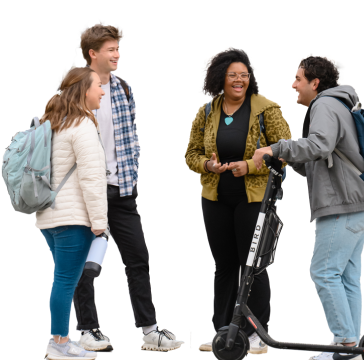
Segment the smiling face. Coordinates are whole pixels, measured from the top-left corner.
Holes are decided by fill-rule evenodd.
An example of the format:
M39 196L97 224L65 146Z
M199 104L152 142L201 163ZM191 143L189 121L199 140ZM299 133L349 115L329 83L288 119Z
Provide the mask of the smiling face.
M87 107L91 110L99 109L100 107L100 103L102 96L106 93L102 90L101 86L101 82L100 78L96 72L92 72L91 75L92 79L92 83L86 94L86 103Z
M119 50L119 44L117 40L106 40L98 51L89 50L89 54L91 58L91 68L96 68L99 72L104 73L108 73L116 70L118 65L118 61L120 57Z
M245 82L242 78L242 76L237 77L237 79L233 80L228 76L229 73L244 74L248 74L248 68L243 63L239 62L235 62L230 64L226 72L225 78L224 91L225 98L230 99L236 101L242 100L245 96L250 83L249 78Z
M308 80L304 75L304 69L300 67L297 71L296 75L296 79L292 85L292 89L293 88L298 92L298 96L297 103L302 105L309 106L311 101L317 96L317 90L319 83L319 79L313 79L310 83Z

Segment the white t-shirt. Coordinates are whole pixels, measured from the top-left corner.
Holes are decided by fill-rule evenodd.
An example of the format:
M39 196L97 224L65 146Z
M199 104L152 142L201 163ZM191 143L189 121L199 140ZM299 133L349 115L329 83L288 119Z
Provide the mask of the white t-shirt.
M118 174L117 159L115 143L114 131L112 115L112 111L110 91L110 81L106 84L101 86L105 93L105 94L102 98L100 105L100 109L94 110L94 113L97 119L99 125L106 156L108 168L111 173L107 178L107 184L118 186Z

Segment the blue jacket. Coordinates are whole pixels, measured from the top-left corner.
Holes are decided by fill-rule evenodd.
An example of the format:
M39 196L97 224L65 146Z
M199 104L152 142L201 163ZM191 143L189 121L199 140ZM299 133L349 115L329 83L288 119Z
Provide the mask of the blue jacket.
M318 217L336 214L364 211L364 181L345 163L334 152L335 147L341 151L360 171L364 173L364 160L360 153L359 144L355 123L350 113L345 106L332 97L340 98L351 110L359 100L355 90L350 86L339 86L323 91L317 95L309 109L308 117L309 123L308 136L295 141L291 140L282 140L271 146L274 155L284 159L300 174L307 177L311 211L311 221ZM333 166L329 169L327 160L331 154L333 159Z

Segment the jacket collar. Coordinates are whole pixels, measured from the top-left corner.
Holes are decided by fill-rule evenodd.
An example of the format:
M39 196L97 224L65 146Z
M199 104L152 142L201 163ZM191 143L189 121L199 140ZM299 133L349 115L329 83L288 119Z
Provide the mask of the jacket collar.
M280 108L280 106L274 102L267 99L263 96L259 94L255 95L254 93L251 97L251 113L253 116L257 116L261 113L265 111L266 109L274 107ZM224 96L223 94L216 96L212 101L212 113L217 112L221 114L221 107Z
M274 102L267 99L263 96L259 94L253 94L251 97L251 110L249 124L249 131L257 117L257 116L269 108L274 108L272 107L280 108L280 106ZM222 94L215 97L212 101L211 112L213 128L215 134L217 134L221 113L221 106L223 101L224 95Z

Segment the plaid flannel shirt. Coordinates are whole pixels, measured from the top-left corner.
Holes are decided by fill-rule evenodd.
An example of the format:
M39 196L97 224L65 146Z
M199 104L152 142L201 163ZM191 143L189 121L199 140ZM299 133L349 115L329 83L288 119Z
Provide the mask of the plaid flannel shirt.
M136 185L138 178L138 168L139 166L138 159L140 155L140 149L139 142L136 130L135 117L135 104L131 87L128 85L130 97L128 102L125 92L117 77L111 74L110 84L110 88L112 108L112 114L114 130L115 142L118 170L118 180L121 197L131 195L134 187Z

